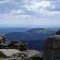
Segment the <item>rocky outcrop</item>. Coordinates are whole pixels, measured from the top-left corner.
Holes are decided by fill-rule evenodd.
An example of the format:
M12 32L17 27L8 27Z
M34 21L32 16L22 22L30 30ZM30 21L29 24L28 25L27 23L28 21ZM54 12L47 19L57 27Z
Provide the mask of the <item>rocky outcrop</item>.
M60 60L60 35L53 35L55 36L51 36L47 38L45 45L45 49L43 55L43 60Z

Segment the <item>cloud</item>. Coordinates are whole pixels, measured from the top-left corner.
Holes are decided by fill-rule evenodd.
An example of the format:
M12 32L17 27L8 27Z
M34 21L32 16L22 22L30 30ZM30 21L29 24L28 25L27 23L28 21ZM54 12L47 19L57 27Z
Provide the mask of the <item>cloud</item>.
M0 4L3 4L8 2L10 0L0 0Z
M54 17L52 18L57 17L59 18L60 14L60 12L58 11L54 11L42 10L41 12L41 16L42 15L45 17Z
M39 17L40 16L40 17L51 17L51 16L55 16L57 14L58 16L60 12L60 8L59 8L60 2L57 1L46 1L46 0L44 0L42 1L42 0L3 0L3 2L5 2L5 3L0 5L0 14L18 14L19 15L20 14L20 15L31 15L31 16ZM56 14L54 15L54 14ZM2 1L1 2L2 2Z
M42 0L44 1L40 0L2 0L4 1L1 0L0 3L0 26L12 26L10 27L14 26L13 27L15 26L20 27L18 26L22 27L20 26L29 27L30 26L31 27L46 26L59 26L60 24L60 5L59 7L60 3L60 2L56 1L50 1Z
M45 9L50 7L51 8L56 8L52 5L51 5L49 1L42 1L38 2L30 2L30 4L27 4L24 6L27 10L32 11L38 11L38 12L42 10L46 10Z
M58 15L60 16L60 12L59 10L58 12L59 8L56 10L57 7L55 7L59 5L58 2L54 1L39 1L33 0L35 1L31 0L30 2L25 4L24 6L23 4L24 9L26 9L27 13L31 12L29 13L35 16L36 16L40 17L37 15L39 15L43 17L49 17L53 16ZM59 3L60 3L60 2L59 1Z
M19 9L15 10L10 11L10 14L20 14L20 15L24 13L24 11Z

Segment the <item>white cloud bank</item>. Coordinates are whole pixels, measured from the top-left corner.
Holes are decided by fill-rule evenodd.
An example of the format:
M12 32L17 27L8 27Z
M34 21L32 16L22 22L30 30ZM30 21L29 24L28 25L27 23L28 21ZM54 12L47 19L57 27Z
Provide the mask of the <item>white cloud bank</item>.
M28 16L28 17L26 15L17 15L17 16L16 15L4 15L3 17L2 16L0 20L1 23L0 23L0 28L2 26L2 27L54 27L54 26L60 26L60 21L59 18L57 19L57 18L51 18L49 19L49 18L35 18L35 17ZM3 18L3 17L5 17ZM2 20L3 19L3 20Z
M30 2L30 4L26 4L25 7L30 11L35 11L40 12L42 10L47 10L45 9L50 7L51 8L56 8L54 6L50 4L50 1L41 1L39 2Z
M49 8L54 9L56 8L55 5L51 4L52 1L42 1L38 2L34 1L30 1L32 2L26 4L24 7L29 11L31 11L39 13L41 15L45 16L45 17L57 15L57 14L60 15L60 11L50 11L48 10Z
M4 1L0 1L0 4L4 3L4 4L9 2L10 5L10 3L13 5L5 6L6 8L7 6L7 11L8 11L10 12L6 14L2 13L4 14L0 14L0 28L2 26L3 27L7 27L5 26L10 27L43 27L41 26L46 27L50 26L48 27L56 26L60 26L60 11L53 11L57 8L56 7L53 3L52 5L52 1L47 1L33 0L22 0L23 2L24 3L19 3L22 1L18 0L11 0L13 1L9 0L2 0ZM52 11L48 10L50 9L54 9ZM5 8L4 12L6 10Z

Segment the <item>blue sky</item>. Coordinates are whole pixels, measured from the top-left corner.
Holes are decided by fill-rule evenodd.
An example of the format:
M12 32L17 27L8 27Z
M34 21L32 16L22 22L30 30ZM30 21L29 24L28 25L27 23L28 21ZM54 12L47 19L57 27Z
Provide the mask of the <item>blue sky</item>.
M0 27L59 27L60 25L60 1L58 0L49 0L51 1L47 0L0 0Z

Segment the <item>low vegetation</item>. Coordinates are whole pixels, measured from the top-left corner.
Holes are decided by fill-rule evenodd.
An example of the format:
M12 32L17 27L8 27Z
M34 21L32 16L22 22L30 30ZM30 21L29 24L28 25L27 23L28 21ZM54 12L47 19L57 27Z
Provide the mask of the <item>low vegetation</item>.
M3 60L3 58L0 58L0 60Z

